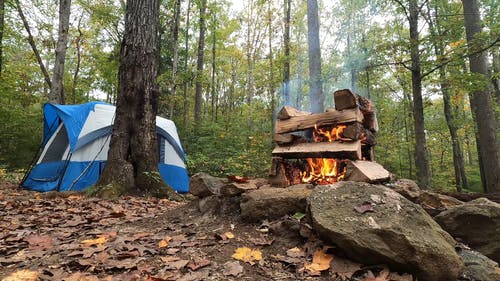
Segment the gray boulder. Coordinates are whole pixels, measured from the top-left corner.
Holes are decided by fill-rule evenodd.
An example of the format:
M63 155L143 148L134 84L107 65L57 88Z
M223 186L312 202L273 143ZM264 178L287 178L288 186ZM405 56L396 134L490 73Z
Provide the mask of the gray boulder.
M467 248L468 247L459 247L457 251L460 256L465 264L465 268L462 279L475 281L479 280L484 281L496 281L500 280L500 270L497 263L478 252Z
M463 263L454 250L455 241L418 205L411 202L389 188L382 186L356 182L341 182L331 187L322 188L316 187L309 199L309 207L314 229L322 240L330 242L340 248L352 259L367 264L388 264L392 269L404 272L411 272L420 280L432 281L437 280L456 280L463 269Z
M203 198L212 195L219 195L221 189L226 185L228 181L224 179L220 178L214 177L206 173L201 172L192 176L190 180L190 193L201 198Z
M480 198L455 207L441 213L435 217L435 220L449 233L454 237L459 239L473 249L478 251L496 262L500 262L500 204L491 201L485 198Z
M255 190L242 194L240 206L241 212L241 218L246 221L255 222L267 219L271 220L280 218L286 215L292 215L298 212L305 212L307 204L307 197L311 194L312 190L308 187L309 185L302 184L285 188L268 188Z

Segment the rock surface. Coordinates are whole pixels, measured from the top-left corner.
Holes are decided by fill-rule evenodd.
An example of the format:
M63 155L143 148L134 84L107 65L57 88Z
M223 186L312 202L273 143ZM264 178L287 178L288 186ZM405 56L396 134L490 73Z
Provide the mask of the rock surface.
M206 173L201 172L192 176L190 180L190 193L201 198L203 198L212 195L220 195L220 189L224 187L227 183L227 180L220 178L214 177Z
M455 280L463 270L463 263L454 250L455 242L451 236L442 229L423 209L387 187L355 182L341 182L329 188L316 187L309 199L309 209L314 229L323 240L333 243L352 258L364 263L379 264L384 263L397 270L414 273L419 280Z
M457 250L459 255L462 259L465 265L465 269L463 275L466 280L496 281L500 280L500 268L498 268L498 263L490 259L478 252L466 248L466 247L462 247Z
M416 202L422 206L431 216L435 216L444 211L456 206L464 204L463 202L455 198L449 196L427 191L422 191L419 196Z
M500 262L500 204L491 201L485 198L479 198L443 212L434 218L447 232L469 246L485 255L496 262Z
M242 195L240 206L241 210L241 218L246 221L255 222L267 219L276 219L286 215L292 215L298 212L305 212L307 204L307 197L311 194L312 190L306 185L303 184L294 186L286 188L268 188L250 191Z
M418 187L417 183L412 180L408 179L399 179L394 182L388 183L385 185L397 192L403 196L407 199L413 202L416 202L421 192L420 188Z

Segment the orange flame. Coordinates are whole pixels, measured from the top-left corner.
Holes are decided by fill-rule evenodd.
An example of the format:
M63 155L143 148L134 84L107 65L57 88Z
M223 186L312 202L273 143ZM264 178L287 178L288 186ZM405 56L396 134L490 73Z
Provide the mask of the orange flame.
M321 142L325 141L332 142L336 140L338 140L342 138L341 134L342 134L344 130L347 126L345 125L341 125L334 127L330 129L324 128L318 128L315 124L315 129L313 133L314 141L317 142Z
M342 180L344 178L346 171L345 167L341 169L340 165L341 161L336 159L326 158L307 158L306 160L308 164L307 170L301 173L301 181L304 183L331 184Z

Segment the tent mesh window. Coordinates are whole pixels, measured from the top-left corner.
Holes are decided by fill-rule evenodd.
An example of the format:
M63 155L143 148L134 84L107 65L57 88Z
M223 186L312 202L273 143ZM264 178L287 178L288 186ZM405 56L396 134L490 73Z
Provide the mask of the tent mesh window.
M65 124L61 124L57 131L55 136L49 144L49 146L41 162L41 163L61 161L68 146L68 137L66 129L64 125Z

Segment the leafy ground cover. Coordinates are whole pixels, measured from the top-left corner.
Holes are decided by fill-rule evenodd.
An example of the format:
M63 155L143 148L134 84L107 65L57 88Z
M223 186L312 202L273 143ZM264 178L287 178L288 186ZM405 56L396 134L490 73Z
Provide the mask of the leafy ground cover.
M80 194L40 193L18 189L15 184L3 181L0 185L0 278L7 280L146 280L154 281L169 280L411 280L411 276L391 273L384 266L364 267L333 254L334 250L313 237L305 238L292 229L297 218L286 218L264 225L243 223L236 212L201 214L196 200L185 203L172 202L165 199L126 197L115 200L107 200L86 197Z

